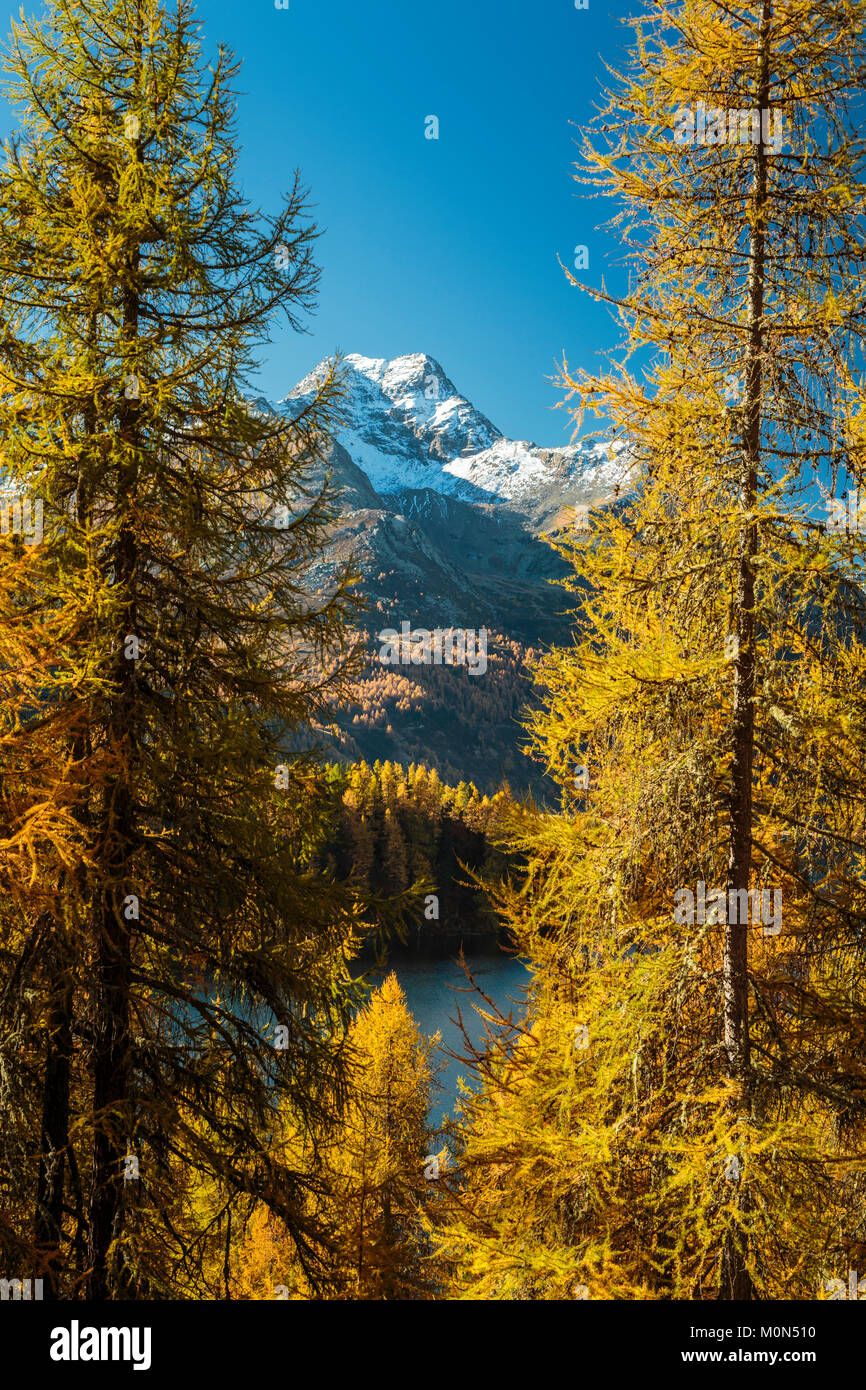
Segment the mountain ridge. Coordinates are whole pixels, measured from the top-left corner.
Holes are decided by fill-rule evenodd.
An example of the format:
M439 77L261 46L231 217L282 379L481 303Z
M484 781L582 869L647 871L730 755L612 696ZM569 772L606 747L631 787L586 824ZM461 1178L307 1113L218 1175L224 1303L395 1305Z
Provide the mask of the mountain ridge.
M572 517L613 503L632 488L627 454L617 442L551 448L509 439L459 391L436 360L422 352L391 359L344 356L342 417L327 453L327 465L340 494L341 508L328 553L314 569L315 582L325 588L337 567L351 557L360 569L369 606L362 621L370 659L358 687L359 710L337 711L338 733L332 748L342 759L432 764L450 781L471 780L484 791L494 791L506 779L514 792L530 790L543 799L547 786L539 768L521 754L520 713L532 694L525 670L546 646L570 640L569 596L555 584L567 567L544 537ZM487 632L488 662L485 675L471 676L466 668L418 664L384 668L379 660L379 633L405 622L414 630L456 627ZM269 410L291 417L300 411L331 364L323 360Z
M611 498L628 473L623 444L615 441L547 447L525 440L509 439L457 389L440 364L426 353L414 353L388 360L348 354L342 359L343 381L342 423L334 435L379 495L425 487L473 503L497 506L518 512L532 529L540 530L563 505L586 505ZM331 365L324 359L272 409L295 415Z

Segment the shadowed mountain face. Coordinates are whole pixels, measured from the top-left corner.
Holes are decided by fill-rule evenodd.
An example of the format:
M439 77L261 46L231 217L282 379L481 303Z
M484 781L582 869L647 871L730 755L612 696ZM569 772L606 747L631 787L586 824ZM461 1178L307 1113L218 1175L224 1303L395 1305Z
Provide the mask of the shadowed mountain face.
M524 667L544 646L568 640L567 593L551 581L564 572L563 563L542 537L592 506L605 506L629 489L628 468L619 445L569 446L551 449L508 439L457 390L434 359L417 353L389 361L351 355L344 360L346 387L343 424L331 449L329 464L344 504L330 559L321 565L316 580L325 586L331 566L352 554L363 575L370 663L358 690L359 708L340 715L342 757L434 764L446 781L469 779L488 791L507 779L515 792L531 787L540 796L546 791L541 769L519 752L524 736L518 722L532 691ZM424 649L391 651L392 662L378 634L407 622L411 630L487 629L487 668L473 675L465 665L438 664ZM274 409L296 415L325 364L320 365Z

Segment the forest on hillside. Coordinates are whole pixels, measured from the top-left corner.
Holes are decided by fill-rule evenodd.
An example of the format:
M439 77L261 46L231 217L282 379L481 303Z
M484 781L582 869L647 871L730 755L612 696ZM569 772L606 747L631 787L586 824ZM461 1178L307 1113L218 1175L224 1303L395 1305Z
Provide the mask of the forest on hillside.
M396 900L409 897L399 928L384 916L379 928L389 933L390 951L403 945L429 950L457 949L460 944L496 940L500 924L481 885L519 871L518 856L506 850L507 823L515 805L505 788L488 798L470 782L461 781L455 788L442 783L437 770L409 764L408 770L388 760L369 766L362 762L344 770L332 767L332 784L342 791L337 828L323 849L322 864L353 884L371 899L376 894Z
M529 673L541 652L490 628L487 637L487 668L483 678L474 677L466 668L429 665L385 667L375 659L368 660L357 679L353 702L341 721L336 745L343 759L361 762L364 750L371 749L382 760L432 763L444 779L455 783L468 776L485 792L493 794L505 783L513 783L516 790L532 790L538 799L545 795L543 770L524 757L519 746L522 740L521 717L533 695Z
M504 650L486 686L453 667L374 674L358 634L365 584L348 560L317 585L342 508L324 464L341 415L339 357L294 414L256 408L252 381L273 331L301 332L321 278L310 198L299 177L269 213L247 200L237 165L238 64L224 47L210 54L189 0L47 0L43 21L18 20L4 59L17 130L0 148L0 421L5 491L42 506L39 541L10 523L0 532L0 1295L74 1304L75 1327L99 1304L236 1302L491 1301L755 1305L866 1298L866 890L866 275L863 99L866 48L860 0L653 0L637 7L621 72L601 63L601 110L579 138L575 178L610 215L609 239L632 264L624 292L570 277L615 314L618 334L603 372L563 363L559 391L578 428L590 422L629 450L634 488L550 539L565 568L552 602L570 615L562 641ZM477 990L481 1035L465 1036L466 1084L439 1132L429 1118L440 1053L413 1017L395 968L374 988L368 955L492 937L527 964L526 1008L514 1018ZM470 704L479 723L516 723L547 799L514 795L483 740L460 765ZM421 748L388 747L388 703L417 701ZM327 744L338 714L345 728L382 727L380 758ZM264 493L288 524L253 503Z

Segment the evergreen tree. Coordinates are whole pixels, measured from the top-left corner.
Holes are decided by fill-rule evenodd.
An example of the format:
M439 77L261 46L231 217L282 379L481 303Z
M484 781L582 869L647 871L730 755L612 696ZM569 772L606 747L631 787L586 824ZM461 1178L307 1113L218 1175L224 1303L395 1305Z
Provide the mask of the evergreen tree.
M385 814L385 820L383 840L383 864L388 892L396 894L402 893L408 886L408 866L405 840L396 813L388 809Z
M435 1188L430 1166L432 1136L427 1121L433 1078L431 1054L439 1038L422 1039L393 972L373 994L353 1024L350 1039L355 1066L353 1087L340 1130L330 1137L324 1166L327 1177L319 1199L319 1219L330 1223L335 1277L330 1296L366 1300L418 1299L435 1296L436 1274L430 1262L421 1218ZM289 1298L308 1298L314 1292L279 1222L261 1208L255 1215L240 1249L234 1295L251 1298L272 1298L281 1285Z
M4 146L0 183L0 252L3 261L0 420L5 468L14 487L43 500L49 533L41 548L0 541L0 665L6 699L0 719L0 877L5 895L0 1024L3 1070L3 1190L14 1206L12 1242L51 1271L51 1291L105 1296L172 1295L180 1266L196 1259L196 1213L176 1195L197 1173L222 1186L228 1213L250 1196L278 1211L316 1283L323 1245L304 1203L310 1176L273 1162L263 1138L278 1105L290 1108L300 1128L327 1129L344 1097L343 1041L355 992L346 973L357 927L355 903L314 868L330 795L313 758L292 752L347 690L351 671L349 575L339 573L329 593L315 592L309 577L336 512L322 464L336 389L332 371L295 418L272 419L248 404L256 351L277 315L298 329L317 286L312 227L297 179L276 217L261 217L239 194L233 128L235 63L224 49L206 66L189 0L170 12L155 0L50 0L43 21L16 23L7 63L21 111L21 132ZM288 1041L281 1051L266 1025L272 1017Z
M621 366L607 377L565 373L573 399L611 423L641 486L635 502L593 515L590 539L576 534L562 543L577 600L575 644L540 664L547 705L531 721L534 745L563 790L562 816L524 817L514 839L529 861L527 882L499 899L536 970L526 1027L483 1059L484 1094L470 1106L462 1137L466 1188L443 1235L458 1290L476 1296L675 1298L815 1298L863 1236L864 1033L864 726L866 598L863 588L864 532L855 524L829 529L816 507L821 486L864 495L862 142L852 105L863 74L862 5L779 0L726 10L706 0L663 0L638 19L634 57L600 117L607 139L585 136L580 178L620 200L616 221L638 269L628 296L615 302L627 332L626 354L655 350L642 381ZM699 101L709 110L704 144L672 141L696 116ZM699 884L715 895L702 911ZM785 120L781 149L770 137Z

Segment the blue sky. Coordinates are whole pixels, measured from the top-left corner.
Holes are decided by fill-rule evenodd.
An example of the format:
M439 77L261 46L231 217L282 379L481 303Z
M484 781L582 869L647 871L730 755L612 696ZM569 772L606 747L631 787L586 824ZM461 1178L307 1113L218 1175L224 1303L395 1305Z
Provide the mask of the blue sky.
M271 398L284 395L311 366L335 349L379 357L425 350L438 360L458 387L508 435L547 444L566 442L572 429L551 378L564 351L575 366L599 367L598 350L613 346L618 332L608 313L568 283L556 256L571 265L577 243L590 247L589 279L619 283L617 246L593 230L613 209L585 197L570 176L577 122L590 118L603 70L600 55L618 61L632 32L620 22L630 9L625 0L589 0L589 10L576 11L573 0L437 0L436 5L398 0L290 0L289 10L277 10L272 0L204 0L199 6L207 48L224 40L243 61L239 115L240 172L247 197L274 209L296 165L308 184L324 234L317 245L324 276L310 337L280 333L267 351L259 386ZM425 117L439 116L439 140L425 140ZM24 0L25 14L42 12L38 0ZM9 130L9 111L0 111L0 129Z

